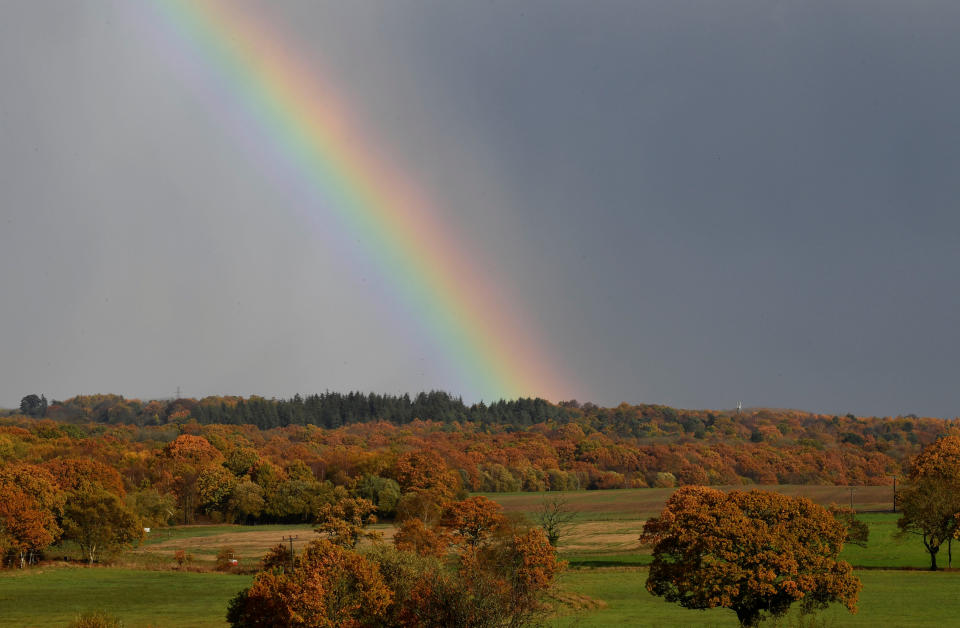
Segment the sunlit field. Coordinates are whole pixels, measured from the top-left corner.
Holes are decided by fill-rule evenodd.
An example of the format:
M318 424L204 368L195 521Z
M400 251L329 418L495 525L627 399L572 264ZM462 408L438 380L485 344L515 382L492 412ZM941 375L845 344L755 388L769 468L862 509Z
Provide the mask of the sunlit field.
M243 568L251 569L269 548L293 535L295 548L301 547L315 535L309 525L283 526L192 525L154 531L140 547L114 559L115 567L46 566L22 571L11 569L0 574L0 626L63 626L81 612L105 610L121 619L125 626L224 626L227 601L252 580L250 575L211 573L216 553L225 546L233 548ZM644 519L658 511L671 489L640 489L616 491L489 495L511 513L532 517L545 499L562 496L578 514L561 539L560 554L570 565L560 580L561 597L572 603L550 620L555 626L737 626L735 615L729 610L696 611L684 609L649 595L644 588L650 553L637 541ZM896 513L861 513L871 530L867 548L848 545L841 556L859 568L857 572L864 584L858 615L851 615L841 608L831 608L817 617L828 626L942 626L954 621L949 604L960 581L960 572L931 573L924 570L930 562L918 538L896 536ZM789 494L804 494L822 503L831 503L850 493L841 487L776 487ZM888 487L864 488L855 493L857 507L881 506ZM174 570L173 553L182 549L194 558L180 570ZM390 525L377 526L388 540L394 531ZM947 566L946 547L938 557L941 566Z

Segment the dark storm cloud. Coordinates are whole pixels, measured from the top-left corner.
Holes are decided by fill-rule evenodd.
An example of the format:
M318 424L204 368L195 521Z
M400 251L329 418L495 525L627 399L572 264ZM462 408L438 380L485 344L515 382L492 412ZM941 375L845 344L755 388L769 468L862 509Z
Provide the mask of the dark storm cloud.
M958 69L960 10L954 3L612 2L595 3L515 2L282 3L268 15L296 38L305 59L322 59L385 147L440 203L446 218L474 237L492 261L489 273L514 282L504 288L526 305L581 386L570 392L606 404L642 401L693 407L788 406L835 412L957 414L957 332L960 138ZM321 238L274 208L289 200L275 180L257 176L257 157L243 152L196 92L184 85L156 42L145 41L139 13L123 3L21 3L4 3L0 25L0 177L3 199L0 245L2 307L0 401L11 406L26 392L161 394L180 383L192 393L280 394L346 387L392 391L443 385L442 369L409 369L410 360L430 362L401 326L390 329L378 287L334 271L338 264Z

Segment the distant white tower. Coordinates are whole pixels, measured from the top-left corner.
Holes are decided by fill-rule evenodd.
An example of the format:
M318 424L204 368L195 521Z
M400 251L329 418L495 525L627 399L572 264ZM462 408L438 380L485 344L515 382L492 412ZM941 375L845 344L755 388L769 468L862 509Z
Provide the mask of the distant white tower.
M742 410L742 402L740 401L738 401L737 406L737 414L740 414Z

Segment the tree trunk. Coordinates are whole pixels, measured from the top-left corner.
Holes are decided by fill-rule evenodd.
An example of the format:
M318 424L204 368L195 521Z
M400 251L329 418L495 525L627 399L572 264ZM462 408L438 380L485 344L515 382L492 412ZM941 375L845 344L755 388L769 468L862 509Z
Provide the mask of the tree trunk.
M939 547L935 548L929 548L931 559L931 566L929 570L934 571L938 570L936 559L936 555L939 549Z
M742 628L752 628L759 623L759 610L754 608L738 607L733 609L736 613L739 621Z

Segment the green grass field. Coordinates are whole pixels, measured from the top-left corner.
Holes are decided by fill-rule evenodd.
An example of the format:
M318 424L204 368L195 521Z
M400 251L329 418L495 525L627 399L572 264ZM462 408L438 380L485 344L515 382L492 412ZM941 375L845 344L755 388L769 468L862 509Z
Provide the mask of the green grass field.
M889 567L927 569L930 563L929 555L924 548L919 537L911 535L900 537L896 535L897 529L896 522L900 515L890 513L866 513L857 516L868 524L870 532L867 548L847 544L841 554L841 558L851 563L854 567L875 568ZM947 567L947 547L945 543L938 555L938 566ZM954 544L955 549L960 553L960 544ZM960 554L957 555L957 564L960 565Z
M233 545L248 567L283 536L294 534L300 547L314 536L310 526L210 526L182 526L154 533L141 547L120 559L129 568L52 566L0 572L0 626L64 626L80 612L104 610L120 618L126 626L224 626L227 601L251 581L251 576L170 571L172 552L183 547L195 554L195 566L210 568L218 547ZM560 543L561 556L571 564L561 579L562 589L596 602L601 608L584 611L566 611L551 621L556 627L591 626L737 626L735 615L727 610L696 611L684 609L649 595L644 588L651 553L637 541L644 518L658 512L671 489L643 489L618 491L580 491L563 494L579 515ZM897 515L890 513L861 513L871 530L868 547L846 546L841 556L855 566L864 585L858 615L851 615L841 608L831 608L818 616L819 626L942 626L959 624L952 603L960 586L960 572L924 572L930 561L918 538L895 536ZM533 514L544 499L544 494L489 495L512 513ZM842 487L781 487L786 494L804 494L821 503L837 502L847 491ZM862 507L877 507L889 488L861 489ZM946 547L938 557L941 566L947 566ZM783 626L795 625L795 618L788 617Z
M148 571L112 568L45 567L25 570L10 570L0 573L0 626L64 626L80 612L103 610L121 619L125 626L190 627L224 626L227 602L240 590L249 585L253 577L211 573L196 573L169 571Z
M864 586L860 596L859 612L851 615L844 607L833 606L817 616L826 626L839 627L928 627L957 625L956 592L960 579L957 574L944 572L892 571L857 571ZM562 576L562 584L568 589L606 602L607 608L561 617L553 622L558 627L625 626L664 627L685 626L708 627L737 627L738 623L734 612L724 609L702 611L685 609L652 596L644 589L647 569L629 569L574 570ZM790 625L790 618L782 624Z
M89 569L70 567L38 569L0 574L0 626L63 626L82 611L105 610L118 617L129 627L154 626L225 626L224 615L228 600L251 581L249 576L147 571L106 568ZM651 596L644 588L647 571L643 568L617 568L609 569L574 569L561 576L563 588L605 602L606 608L578 613L567 613L551 622L555 626L569 628L576 626L737 626L733 612L722 609L703 611L688 610ZM857 572L864 584L858 615L851 615L844 608L832 607L820 615L827 626L944 626L956 624L955 599L959 580L956 573L940 572L867 570Z

